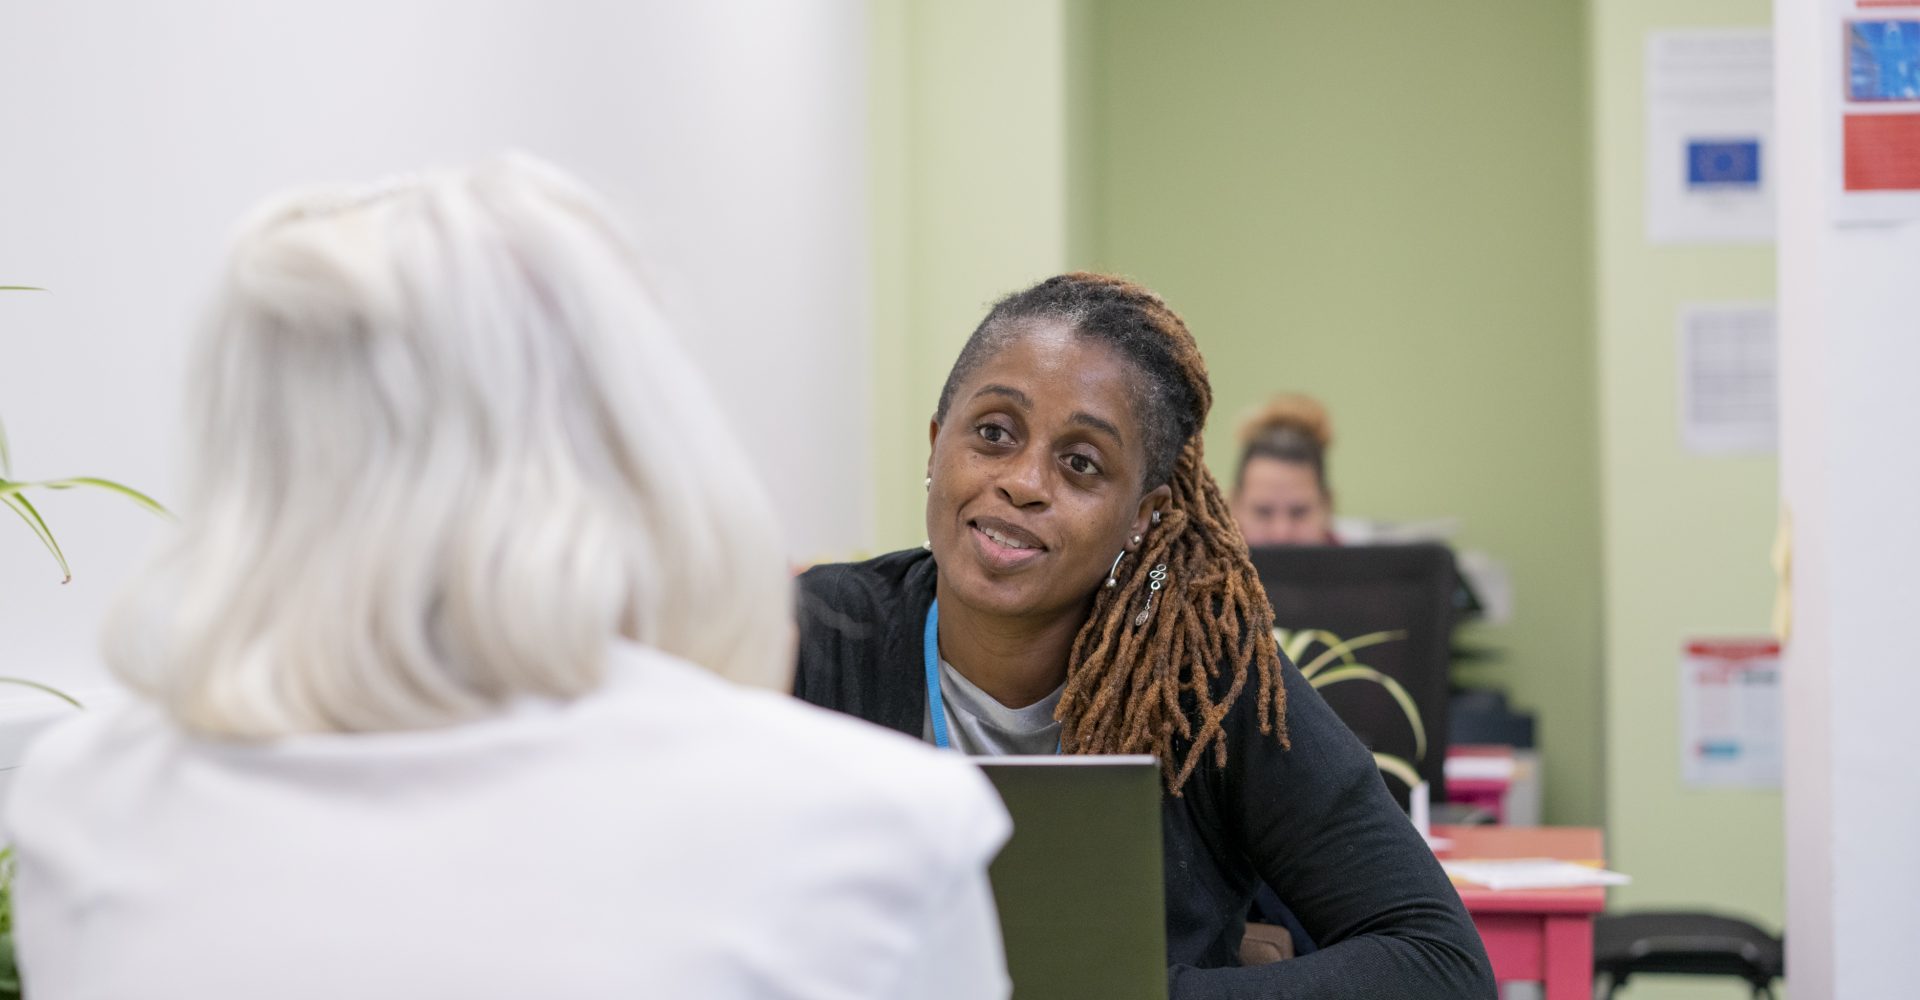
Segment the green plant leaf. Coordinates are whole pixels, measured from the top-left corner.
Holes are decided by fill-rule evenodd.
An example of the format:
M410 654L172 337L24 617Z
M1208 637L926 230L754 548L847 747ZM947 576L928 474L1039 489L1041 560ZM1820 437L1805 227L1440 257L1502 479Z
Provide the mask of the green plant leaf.
M1311 630L1301 630L1291 631L1275 627L1273 631L1276 644L1284 655L1291 661L1298 665L1315 639L1315 632Z
M9 286L0 286L0 291L45 291L45 289L37 286Z
M62 584L70 582L72 577L70 566L53 535L43 519L27 498L16 491L7 491L7 487L18 485L8 482L0 484L0 503L14 509L30 527L56 560L63 574Z
M73 477L62 479L27 482L0 482L0 497L36 488L56 490L90 487L104 490L118 494L155 513L164 516L171 516L164 506L145 494L123 484L96 477Z
M4 422L0 422L0 479L10 479L12 475L11 469L10 454L7 435L5 429Z
M1411 788L1417 788L1422 779L1416 768L1404 760L1392 755L1377 752L1372 755L1379 770L1400 779Z
M66 692L46 684L26 678L10 676L0 676L0 684L16 685L29 688L43 692L66 702L76 708L85 709L85 705Z
M1337 634L1321 629L1301 629L1290 632L1275 628L1276 641L1305 676L1309 678L1318 669L1319 659L1310 664L1305 661L1306 654L1316 641L1334 648L1343 641Z
M1373 632L1351 639L1344 640L1330 632L1319 632L1328 648L1310 664L1302 668L1302 674L1310 679L1322 669L1338 658L1349 664L1355 664L1354 652L1367 647L1405 638L1407 633L1403 630Z
M1373 668L1358 664L1340 666L1311 679L1310 683L1317 691L1345 681L1371 681L1387 691L1399 705L1414 734L1416 743L1416 759L1423 760L1426 754L1427 739L1418 709L1412 697L1397 680Z

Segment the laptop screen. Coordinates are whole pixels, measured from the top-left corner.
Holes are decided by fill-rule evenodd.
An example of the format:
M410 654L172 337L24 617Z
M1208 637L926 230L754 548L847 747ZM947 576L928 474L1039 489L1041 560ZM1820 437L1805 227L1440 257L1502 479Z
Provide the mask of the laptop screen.
M1147 756L978 757L974 759L999 791L1013 820L1012 838L989 869L1003 930L1014 1000L1165 1000L1167 980L1159 765Z

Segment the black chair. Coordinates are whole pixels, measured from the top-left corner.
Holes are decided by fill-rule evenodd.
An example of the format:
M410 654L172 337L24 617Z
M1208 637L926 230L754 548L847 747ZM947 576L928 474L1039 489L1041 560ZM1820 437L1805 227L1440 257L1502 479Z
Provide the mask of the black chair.
M1362 681L1335 683L1320 690L1325 700L1370 749L1407 760L1429 786L1433 802L1445 803L1444 764L1448 741L1449 670L1452 630L1459 611L1455 600L1459 582L1451 551L1437 544L1371 546L1277 547L1253 549L1252 558L1274 611L1276 627L1293 632L1304 629L1322 630L1347 640L1383 631L1404 635L1354 651L1357 661L1394 679L1410 695L1425 734L1424 753L1420 752L1404 709L1383 686ZM1327 645L1316 641L1298 665L1306 668ZM1389 777L1388 784L1404 802L1408 795L1404 783Z
M1635 974L1657 974L1732 977L1747 981L1755 998L1773 998L1772 984L1784 974L1783 940L1744 920L1701 912L1671 911L1641 911L1596 918L1594 926L1595 977L1606 976L1608 1000Z

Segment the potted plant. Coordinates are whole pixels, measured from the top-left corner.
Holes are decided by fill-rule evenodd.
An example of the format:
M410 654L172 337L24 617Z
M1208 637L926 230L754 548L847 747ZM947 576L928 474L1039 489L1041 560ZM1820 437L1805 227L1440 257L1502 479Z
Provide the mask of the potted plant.
M153 512L165 516L167 512L159 503L143 493L111 480L88 476L32 481L14 479L9 444L4 424L0 424L0 504L14 511L48 550L61 572L63 584L72 580L71 567L48 523L27 495L31 491L54 491L81 488L100 489L120 495ZM12 846L0 847L0 1000L20 1000L21 984L15 959L12 934L11 897L13 874ZM79 708L81 702L57 688L25 677L0 676L0 683L26 687L46 693ZM0 286L0 291L37 291L30 286Z
M1394 678L1359 661L1355 655L1358 650L1407 637L1403 630L1379 631L1346 640L1332 632L1319 629L1290 630L1274 628L1274 635L1278 646L1292 662L1299 664L1302 675L1318 691L1347 681L1375 684L1392 697L1404 714L1414 740L1414 761L1375 750L1373 756L1380 770L1415 788L1422 782L1417 767L1426 755L1427 737L1417 705L1409 692ZM1305 656L1317 645L1324 648L1309 661Z

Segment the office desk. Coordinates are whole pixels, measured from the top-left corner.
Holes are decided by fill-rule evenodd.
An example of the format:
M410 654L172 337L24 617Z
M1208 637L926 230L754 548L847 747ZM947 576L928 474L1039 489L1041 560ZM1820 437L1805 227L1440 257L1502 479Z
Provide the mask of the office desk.
M1604 888L1496 891L1455 883L1461 897L1483 939L1498 981L1542 981L1546 1000L1589 1000L1593 993L1592 920L1605 906ZM1453 841L1450 849L1438 853L1442 859L1493 858L1545 858L1604 863L1603 840L1600 830L1585 828L1471 826L1435 826L1433 835Z

